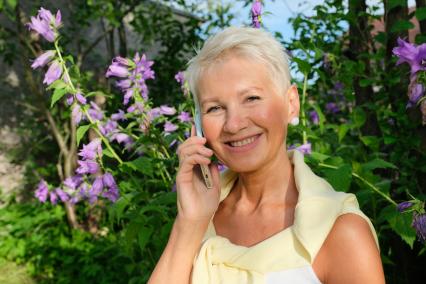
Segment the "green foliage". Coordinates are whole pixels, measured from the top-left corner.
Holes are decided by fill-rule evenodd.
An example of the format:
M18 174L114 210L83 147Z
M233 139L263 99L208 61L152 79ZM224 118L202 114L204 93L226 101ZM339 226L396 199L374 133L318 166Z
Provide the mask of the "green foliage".
M294 54L291 67L296 74L295 83L303 90L303 76L307 77L307 84L304 110L315 110L319 117L318 125L307 119L302 126L290 129L288 141L293 143L302 142L301 133L305 131L307 140L312 143L314 152L305 158L316 173L322 176L337 190L356 194L362 210L370 217L377 231L389 283L402 283L401 276L392 272L401 262L401 250L419 257L419 262L410 262L410 270L424 267L424 257L420 259L422 245L415 240L415 233L411 226L411 213L400 214L396 209L395 202L414 198L424 201L425 151L418 120L412 118L406 108L406 95L396 91L407 71L399 67L387 68L383 62L392 66L396 60L385 58L388 35L382 32L371 39L372 50L356 56L368 59L369 64L355 58L348 46L350 39L347 28L359 16L348 13L342 2L328 0L315 7L313 16L296 15L291 21L295 31L295 38L282 43ZM76 205L78 220L86 226L88 217L93 217L93 212L100 212L96 233L89 233L86 227L81 230L71 230L67 224L65 208L59 206L41 205L30 202L12 203L0 209L0 257L25 269L37 283L145 283L165 246L176 215L176 193L171 191L178 162L174 149L170 145L173 140L182 141L189 125L179 124L179 132L166 136L154 125L147 134L141 132L135 139L139 154L132 154L113 144L113 149L103 148L103 164L118 180L121 196L115 204ZM73 21L63 34L63 41L72 47L77 38L79 48L88 48L91 43L84 34L87 28L95 23L101 23L107 35L121 27L129 9L135 14L128 22L138 36L136 46L130 47L120 40L107 52L110 58L118 51L133 54L133 48L138 50L158 44L162 46L155 58L156 80L148 85L156 105L164 103L176 105L180 110L188 110L190 106L173 78L177 71L183 69L195 46L211 33L229 25L234 16L230 12L230 5L221 5L209 2L210 13L201 12L185 1L178 1L186 10L196 14L176 19L170 7L144 2L103 0L99 1L76 1L69 12ZM32 133L23 152L28 164L28 193L32 196L35 182L34 171L52 184L59 184L58 166L61 157L58 147L39 121L30 119L23 122ZM81 74L77 66L70 68L71 77L81 88L100 91L88 92L89 97L101 96L109 98L104 111L115 111L121 104L121 97L108 85L102 82L105 67L111 58L105 59L95 49L83 59ZM60 125L60 132L68 135L69 108L60 102L62 97L71 92L62 81L57 81L49 87L51 114ZM372 101L360 103L357 99L354 84L357 80L362 88L373 87ZM76 128L76 145L87 142L87 135L94 124L87 124ZM391 32L400 32L412 28L412 24L404 20L395 23ZM4 9L13 20L14 1L0 1L0 10ZM364 132L371 122L371 115L376 118L381 132L373 134ZM0 52L6 59L13 49L0 41ZM83 54L63 57L66 62L77 65ZM397 9L404 1L389 1L388 9ZM371 21L379 16L370 14L378 9L371 7L365 14ZM326 108L331 101L340 108L335 114ZM114 150L126 161L120 165L114 160ZM420 20L425 18L424 8L417 10L415 16ZM10 44L11 35L0 28L0 36L10 39L4 43ZM135 126L133 121L122 127L129 133ZM40 105L49 105L45 100Z

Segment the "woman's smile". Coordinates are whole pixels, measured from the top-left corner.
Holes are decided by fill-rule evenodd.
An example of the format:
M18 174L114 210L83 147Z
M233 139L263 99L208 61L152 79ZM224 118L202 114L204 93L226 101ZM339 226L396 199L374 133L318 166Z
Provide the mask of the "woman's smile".
M233 153L246 153L246 152L251 150L256 147L259 143L262 134L256 134L256 135L245 137L247 138L237 139L233 140L225 143L226 150Z

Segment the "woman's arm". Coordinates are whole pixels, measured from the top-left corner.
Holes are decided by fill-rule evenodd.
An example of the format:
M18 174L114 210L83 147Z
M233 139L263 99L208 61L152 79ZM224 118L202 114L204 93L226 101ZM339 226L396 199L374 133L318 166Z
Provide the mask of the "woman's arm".
M191 272L194 259L199 250L201 242L210 220L202 221L191 221L183 220L178 215L174 223L167 245L148 282L148 284L167 284L172 283L181 284L186 284L190 283Z
M328 284L342 283L349 284L367 283L372 284L380 284L385 283L384 274L379 251L368 223L361 217L355 214L344 214L337 219L332 229L317 256L313 265L316 272L322 282Z
M217 166L212 164L210 158L213 154L213 151L205 147L206 139L204 138L195 136L195 129L193 125L192 130L192 136L180 145L177 151L179 158L179 169L176 178L177 202L178 215L175 221L166 247L149 280L148 284L167 284L171 283L182 284L186 284L190 283L193 261L200 247L202 239L206 231L211 218L214 214L218 207L220 196L220 181L219 172ZM196 173L196 164L209 166L212 175L213 183L213 188L207 189L200 172Z

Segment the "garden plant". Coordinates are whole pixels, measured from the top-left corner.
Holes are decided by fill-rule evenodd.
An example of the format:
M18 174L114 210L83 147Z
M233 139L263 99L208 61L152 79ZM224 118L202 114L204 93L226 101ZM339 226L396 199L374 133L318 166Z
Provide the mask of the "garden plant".
M0 197L4 204L0 209L0 263L12 263L25 268L25 280L43 283L146 283L165 246L177 211L174 181L178 162L176 149L190 134L194 106L185 79L185 62L205 38L216 30L230 25L233 18L230 5L210 4L208 12L197 10L191 1L169 1L190 12L183 20L174 18L174 6L153 4L148 1L78 1L72 3L68 11L65 4L59 10L49 3L42 7L22 1L0 1L1 17L9 23L0 29L0 52L7 63L22 62L23 91L27 92L21 107L30 107L34 115L23 118L20 128L22 135L32 134L24 141L31 151L24 147L14 155L26 165L27 183L20 199L16 195L8 198ZM327 0L316 6L312 16L298 14L289 20L294 30L293 38L284 38L279 32L274 33L291 56L293 83L298 86L301 102L300 125L289 128L290 147L305 153L305 159L317 174L324 177L336 190L355 193L363 211L370 217L378 235L387 283L418 283L425 276L426 248L425 176L426 172L426 65L426 3L419 1L415 12L408 13L406 1L386 1L368 5L363 1ZM250 9L246 24L265 29L262 18L273 17L273 13L267 11L269 1L236 1ZM91 44L79 38L81 29L88 29L95 20L104 23L104 31L100 40ZM109 64L98 64L96 56L89 55L105 37ZM144 40L135 49L127 44L126 23ZM408 39L408 30L413 29L412 19L419 21L420 33L412 43ZM151 55L141 47L164 46ZM382 21L385 31L375 31L373 21ZM114 34L118 37L118 49L114 47ZM130 23L124 20L130 13L133 17Z

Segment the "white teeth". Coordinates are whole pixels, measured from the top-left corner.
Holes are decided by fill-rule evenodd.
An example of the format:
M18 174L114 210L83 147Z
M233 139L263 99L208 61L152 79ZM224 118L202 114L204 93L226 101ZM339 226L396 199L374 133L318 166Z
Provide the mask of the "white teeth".
M255 139L255 137L250 137L252 138L249 138L239 141L230 142L231 146L235 147L239 147L252 143Z

